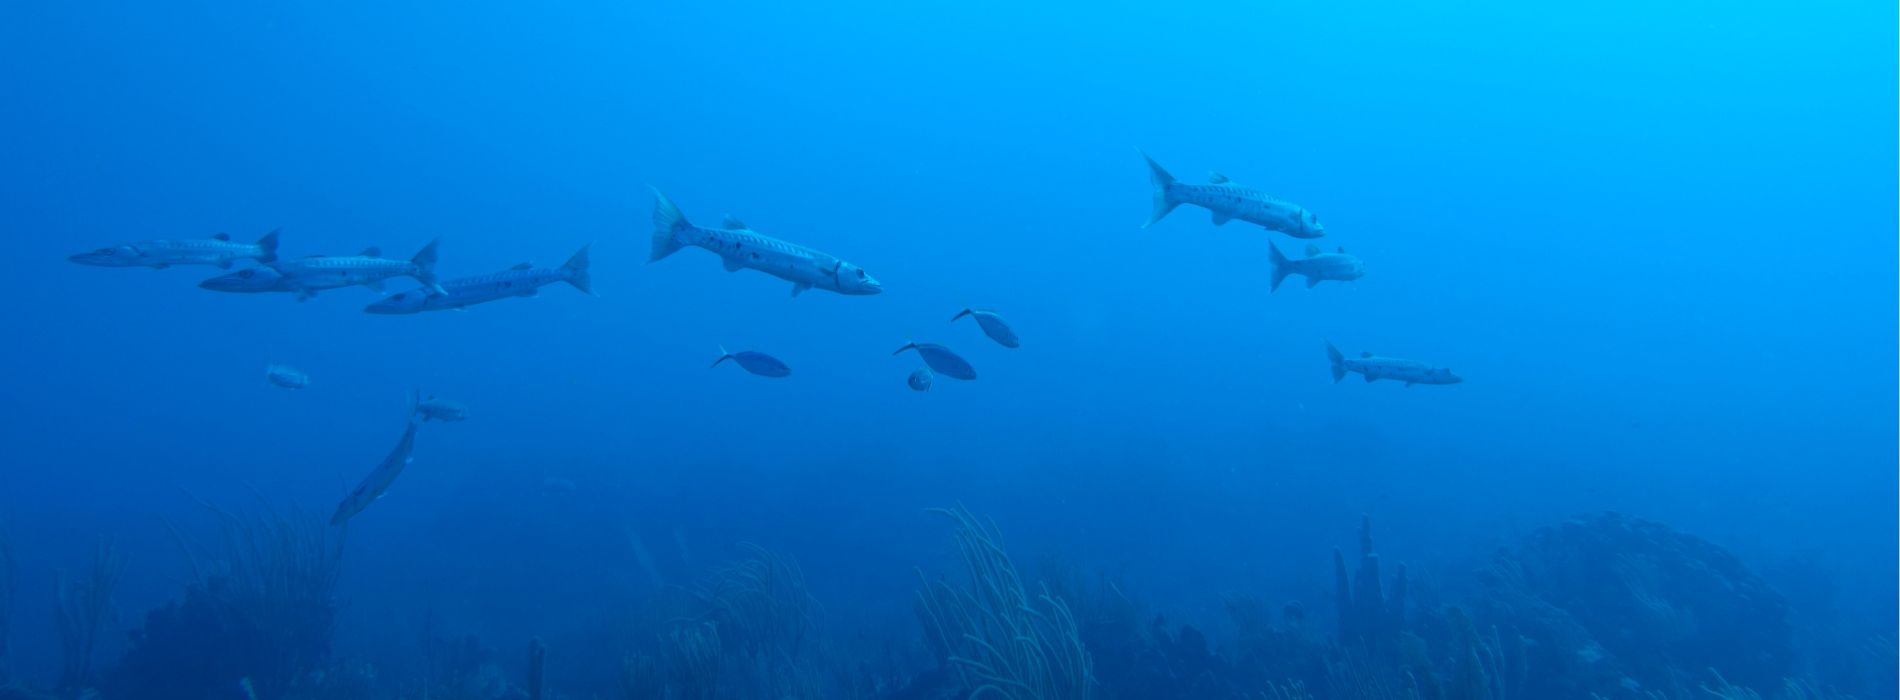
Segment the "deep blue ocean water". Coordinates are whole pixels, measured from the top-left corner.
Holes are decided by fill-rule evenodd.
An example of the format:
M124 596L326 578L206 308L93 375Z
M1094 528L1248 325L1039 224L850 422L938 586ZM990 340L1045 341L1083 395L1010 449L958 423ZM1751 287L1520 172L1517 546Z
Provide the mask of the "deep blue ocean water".
M1787 600L1792 676L1863 698L1891 692L1896 613L1896 10L1891 3L1694 2L1675 3L696 3L14 3L0 11L0 223L7 231L5 372L0 374L0 517L15 570L0 680L78 698L95 682L64 683L57 604L106 541L124 562L90 666L110 677L151 610L182 599L220 539L221 510L320 522L397 441L416 388L468 404L467 422L424 424L401 480L344 529L333 636L308 669L375 668L374 697L427 697L437 641L477 635L510 685L521 685L530 637L549 645L548 685L559 698L619 697L623 659L654 647L667 622L641 612L760 544L803 570L828 654L799 668L879 662L887 698L928 686L933 667L913 605L920 574L960 571L947 522L924 509L959 505L994 521L1025 580L1064 570L1106 575L1168 630L1192 624L1219 658L1244 635L1223 601L1235 591L1304 604L1322 630L1335 618L1332 548L1355 551L1361 514L1371 518L1381 556L1409 564L1419 636L1435 642L1442 607L1483 597L1470 573L1545 528L1612 510L1719 545ZM376 291L238 295L196 289L216 268L108 269L69 264L64 256L120 242L226 233L245 242L280 226L284 257L381 249L402 259L439 236L444 278L560 261L592 241L595 299L562 285L458 313L369 316ZM1305 242L1185 206L1144 231L1152 193L1138 147L1186 182L1216 171L1317 211L1335 245L1367 261L1363 280L1268 290L1267 241L1292 254ZM842 257L883 282L876 297L807 292L694 249L648 264L653 186L704 227L730 212L760 232ZM1344 350L1419 359L1458 371L1456 387L1330 381L1327 340ZM908 341L945 343L971 361L981 378L910 392ZM769 351L794 369L782 380L708 367L721 348ZM1024 339L1006 350L952 315L968 306L996 308ZM1886 666L1829 671L1830 649L1871 647ZM309 388L286 392L263 381L271 361L309 372ZM1095 697L1156 697L1117 686L1101 669ZM1729 657L1681 662L1697 685Z

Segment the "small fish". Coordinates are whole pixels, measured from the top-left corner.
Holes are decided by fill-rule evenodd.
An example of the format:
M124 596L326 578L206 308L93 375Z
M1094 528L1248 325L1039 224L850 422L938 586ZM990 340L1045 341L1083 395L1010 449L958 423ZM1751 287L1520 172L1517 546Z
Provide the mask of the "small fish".
M710 367L715 367L726 360L731 359L748 372L760 376L778 378L789 376L791 369L781 361L765 353L753 351L744 351L737 353L729 353L721 346L721 355Z
M720 228L702 228L692 225L666 196L655 189L656 205L653 215L654 231L652 236L649 262L658 261L687 246L699 247L720 255L726 271L733 272L748 268L758 270L793 283L792 295L796 296L813 287L848 295L873 295L881 292L881 284L863 269L822 252L759 234L734 217L726 216Z
M424 289L396 293L366 307L365 312L375 314L408 314L439 310L462 310L469 306L507 298L536 296L540 287L563 281L592 296L589 268L589 246L584 246L559 268L540 268L525 262L496 273L445 281L440 284L445 293L436 294Z
M309 378L307 374L294 368L284 365L272 363L267 365L266 372L266 377L269 382L277 387L294 390L305 388L309 383Z
M408 261L383 258L379 248L371 247L354 256L314 256L277 262L263 267L247 269L201 282L200 287L216 291L249 293L272 292L295 292L299 301L307 300L322 290L353 286L365 286L381 292L384 280L400 276L415 278L434 294L445 293L434 272L437 256L437 241L432 241Z
M1269 240L1271 276L1270 292L1275 291L1288 275L1297 274L1306 278L1306 286L1310 289L1322 281L1351 281L1363 277L1365 270L1364 264L1358 257L1348 254L1342 246L1334 253L1324 253L1317 245L1308 244L1305 251L1307 258L1296 260L1289 259Z
M952 322L966 316L973 317L986 335L1001 345L1007 348L1018 348L1020 344L1019 338L1003 319L992 310L966 308L953 317Z
M412 396L412 414L420 417L425 422L432 420L447 422L457 422L465 420L468 414L468 409L461 403L439 398L432 395L424 398L418 390Z
M1335 383L1343 379L1348 372L1360 373L1368 383L1381 379L1403 381L1408 388L1414 384L1448 385L1461 383L1464 379L1446 368L1439 368L1418 361L1393 358L1379 357L1367 352L1356 358L1347 358L1331 343L1327 341L1327 352L1331 367L1331 373Z
M1253 188L1241 185L1218 173L1211 174L1209 184L1192 184L1178 181L1143 152L1150 170L1151 180L1155 188L1152 214L1144 229L1158 222L1178 205L1184 203L1200 206L1211 211L1214 225L1219 226L1236 219L1299 238L1317 238L1324 235L1324 229L1314 214L1300 206L1272 196Z
M279 231L273 230L254 243L234 243L228 234L219 233L209 239L164 239L127 243L69 256L71 262L87 265L111 267L147 267L163 269L173 265L212 265L229 270L237 260L250 259L263 263L275 262Z
M976 380L976 372L969 363L944 346L932 343L908 343L893 353L893 355L899 354L907 350L915 349L929 367L937 373L956 379L965 380Z
M415 434L419 423L412 420L407 422L407 428L399 442L385 458L339 505L331 521L331 526L340 525L361 512L384 494L404 468L411 462Z
M909 375L907 379L907 384L912 390L921 392L925 391L929 391L932 385L933 375L929 368L918 368Z

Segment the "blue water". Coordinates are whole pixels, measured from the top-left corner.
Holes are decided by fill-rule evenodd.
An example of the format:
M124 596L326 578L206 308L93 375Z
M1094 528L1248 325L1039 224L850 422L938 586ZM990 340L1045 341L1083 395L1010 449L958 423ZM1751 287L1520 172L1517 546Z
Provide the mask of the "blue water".
M467 403L469 421L422 426L413 462L386 496L348 524L327 664L378 668L375 697L422 697L425 639L478 635L517 686L529 637L545 639L556 697L620 697L620 664L661 630L633 613L758 544L797 561L822 612L822 645L894 651L893 689L933 669L913 606L918 573L960 571L946 523L923 509L959 504L995 522L1026 580L1050 562L1107 576L1169 627L1192 624L1219 650L1236 638L1222 595L1244 590L1333 617L1331 548L1355 549L1360 514L1371 516L1382 555L1442 592L1414 607L1421 621L1454 602L1481 561L1569 518L1616 510L1720 545L1787 598L1799 676L1865 698L1892 691L1821 663L1822 649L1873 644L1891 670L1896 611L1896 8L1882 3L881 3L258 4L215 1L165 4L20 3L0 12L0 221L7 230L5 373L0 374L0 514L17 572L0 678L49 691L62 684L54 601L108 540L125 562L91 666L107 676L150 610L180 599L194 577L183 549L216 550L222 510L322 520L400 436L413 388ZM561 285L460 313L370 316L376 291L238 295L196 289L216 268L106 269L68 264L63 256L124 241L227 233L246 241L279 226L285 257L381 249L402 259L439 236L445 278L560 261L592 241L595 299ZM1359 281L1268 289L1267 242L1293 253L1305 243L1186 206L1144 231L1151 192L1138 147L1186 181L1213 170L1310 208L1369 272ZM648 264L653 186L702 226L730 212L757 230L861 265L885 285L877 297L806 292L694 249ZM1346 350L1424 360L1460 373L1456 387L1329 380L1324 341ZM945 343L971 361L981 378L910 392L908 341ZM721 347L767 351L793 368L785 380L708 367ZM1011 351L951 316L968 305L998 309L1024 339ZM263 381L270 361L308 371L311 387L291 393ZM1095 697L1139 697L1098 674Z

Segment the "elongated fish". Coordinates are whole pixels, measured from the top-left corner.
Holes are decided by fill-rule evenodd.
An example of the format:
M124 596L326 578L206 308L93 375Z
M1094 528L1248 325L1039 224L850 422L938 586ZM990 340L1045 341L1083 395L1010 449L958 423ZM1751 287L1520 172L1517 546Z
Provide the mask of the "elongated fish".
M1271 276L1270 292L1275 291L1288 275L1300 275L1306 278L1306 287L1311 288L1322 281L1352 281L1360 278L1365 274L1364 264L1358 257L1348 254L1342 246L1334 253L1324 253L1316 244L1308 244L1305 250L1306 258L1295 260L1288 258L1269 240Z
M822 252L759 234L734 217L726 216L720 228L704 228L693 226L664 194L655 189L656 204L653 216L654 229L649 262L658 261L687 246L699 247L719 255L726 270L732 272L748 268L758 270L793 283L792 295L796 296L808 289L817 288L848 295L873 295L881 292L881 285L861 268Z
M460 403L431 395L424 397L419 390L412 394L412 414L426 422L432 420L447 422L457 422L465 420L468 415L468 408Z
M1331 373L1335 383L1343 379L1348 372L1360 373L1368 383L1381 379L1390 379L1404 382L1408 388L1414 384L1448 385L1461 383L1463 379L1446 368L1440 368L1418 361L1394 358L1380 357L1367 352L1356 358L1347 358L1328 341L1327 352L1331 365Z
M413 314L427 311L460 310L473 305L509 298L537 296L539 288L562 281L588 294L593 295L589 270L589 246L583 246L560 268L541 268L525 262L492 274L448 280L441 283L444 294L431 294L425 289L397 293L365 307L365 312L375 314Z
M305 373L289 366L273 363L269 363L266 369L266 380L276 386L282 388L295 390L305 388L309 383L309 376Z
M765 353L753 351L746 351L731 353L720 347L721 356L709 367L716 367L729 358L749 373L772 378L788 377L791 371L785 363Z
M968 362L944 346L932 343L914 343L909 343L895 351L893 355L900 354L907 350L916 350L931 370L938 374L961 380L976 380L976 372Z
M314 256L277 262L263 267L243 270L204 281L198 286L216 291L252 293L265 292L295 292L299 301L314 297L318 291L351 286L364 286L380 291L384 280L401 276L410 277L420 282L433 293L444 293L434 272L437 255L437 241L432 241L408 261L383 258L379 248L371 247L354 256Z
M992 310L965 308L950 320L953 322L967 316L973 317L986 335L999 344L1007 348L1018 348L1020 344L1019 338L1003 319Z
M415 433L419 424L410 419L406 430L399 442L378 466L347 496L339 503L330 525L340 525L361 512L384 494L401 472L412 460Z
M263 263L275 262L280 230L272 230L254 243L236 243L228 234L220 233L208 239L163 239L127 243L69 256L71 262L93 266L166 268L172 265L212 265L229 270L237 260L250 259Z
M1298 205L1272 196L1252 187L1241 185L1218 173L1212 173L1208 185L1179 182L1144 152L1143 157L1150 169L1151 179L1155 189L1152 215L1143 228L1153 225L1183 202L1210 210L1214 225L1219 226L1236 219L1299 238L1317 238L1324 235L1324 229L1314 214Z

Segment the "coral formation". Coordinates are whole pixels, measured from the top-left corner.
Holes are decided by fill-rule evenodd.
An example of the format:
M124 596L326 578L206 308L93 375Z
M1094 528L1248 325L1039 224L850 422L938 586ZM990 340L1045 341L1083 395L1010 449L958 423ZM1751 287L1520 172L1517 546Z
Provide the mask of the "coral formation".
M1051 595L1047 585L1032 599L1010 560L993 523L980 522L961 507L930 510L953 521L953 535L967 572L966 581L928 580L919 570L918 613L925 625L927 645L957 680L959 691L971 698L998 697L1014 700L1063 700L1088 698L1094 683L1092 661L1080 638L1074 618L1062 598Z
M107 675L104 688L112 698L179 697L181 693L200 698L233 697L244 680L258 697L284 697L300 690L327 661L337 608L334 593L341 562L341 541L332 538L323 518L297 511L284 516L268 508L248 518L216 510L222 521L223 549L207 564L186 549L195 575L181 600L149 612L142 627L131 635L131 645L120 664Z

